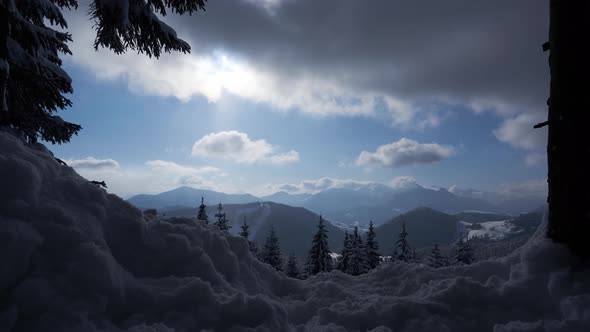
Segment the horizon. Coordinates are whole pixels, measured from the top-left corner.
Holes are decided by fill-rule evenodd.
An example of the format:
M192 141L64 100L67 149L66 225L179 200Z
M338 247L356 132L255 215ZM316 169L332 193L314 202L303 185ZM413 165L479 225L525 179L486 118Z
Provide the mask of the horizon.
M393 13L388 2L376 2L372 8L359 8L352 2L340 3L341 13L319 25L300 11L324 13L330 10L330 3L243 0L236 3L222 0L207 4L207 13L197 13L195 19L170 15L165 18L193 48L191 54L164 54L158 61L132 52L118 56L107 50L96 51L91 47L93 30L83 10L66 12L74 40L71 46L74 54L65 58L64 67L73 79L73 107L59 114L68 121L81 124L84 129L67 144L48 147L89 180L106 180L111 191L125 198L137 194L155 194L185 185L228 193L250 193L258 197L288 188L287 192L303 192L303 188L328 177L337 181L373 182L387 185L407 177L426 187L467 188L493 192L529 187L535 193L546 190L546 129L531 128L544 119L548 67L540 45L546 40L548 9L533 2L463 5L460 0L424 9L419 3L396 5ZM241 43L235 32L241 30L259 31ZM344 31L349 39L333 39L335 31ZM357 22L356 29L348 28L347 21ZM440 15L439 11L450 13L457 11L462 15ZM433 44L414 42L429 39ZM452 45L439 48L441 41ZM526 28L521 28L523 18L527 20ZM488 15L501 21L488 21Z

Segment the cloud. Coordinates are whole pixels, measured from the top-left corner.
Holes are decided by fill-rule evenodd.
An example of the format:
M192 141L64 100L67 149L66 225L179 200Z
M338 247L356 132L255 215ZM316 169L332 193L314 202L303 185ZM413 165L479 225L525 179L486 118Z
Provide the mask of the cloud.
M235 131L220 131L222 132L212 133L206 135L194 143L192 150L192 155L195 156L209 158L209 157L234 161L239 163L252 164L258 162L266 162L277 165L281 165L298 162L300 160L298 152L293 150L283 153L275 153L276 148L264 139L256 140L251 140L246 133Z
M180 186L191 186L203 189L207 189L230 193L237 191L231 177L219 168L208 166L197 167L179 164L171 161L159 160L146 161L143 165L120 165L116 161L112 163L104 163L112 166L116 163L116 167L90 167L85 163L81 163L82 167L77 167L75 160L67 160L66 163L76 169L79 174L90 180L98 180L106 182L110 191L125 197L136 194L151 194L158 193L176 188ZM93 160L93 158L79 159L83 161ZM103 159L108 161L113 159ZM97 162L98 165L103 165Z
M405 189L414 188L420 186L417 182L417 180L412 176L400 176L395 178L389 182L389 186L390 186L395 189Z
M337 188L354 190L366 187L372 185L381 185L372 181L365 181L349 179L337 179L329 177L322 177L322 178L310 180L303 180L295 184L283 184L271 186L269 187L276 191L285 191L291 193L315 193L326 190Z
M69 16L75 42L72 47L75 55L71 58L74 63L90 70L102 79L126 79L130 89L138 93L177 97L183 100L202 95L214 103L228 93L256 102L266 103L278 110L296 110L316 115L385 117L388 123L409 128L435 126L441 121L436 110L438 104L462 104L477 110L490 110L505 114L542 110L548 83L546 57L538 48L546 39L548 9L533 0L493 2L477 1L466 5L464 1L454 0L442 3L378 1L369 6L362 6L356 1L294 1L256 0L238 1L221 0L208 3L206 12L191 16L167 16L166 21L176 28L180 36L191 43L193 49L190 55L176 54L164 55L159 61L132 53L116 56L107 51L94 52L92 47L93 31L91 24L84 15L84 7Z
M119 163L112 159L99 159L92 157L88 157L81 159L68 159L64 160L69 166L78 170L111 170L119 168Z
M425 164L437 162L453 155L455 150L453 147L432 143L423 144L407 138L403 138L392 143L379 146L375 152L362 151L355 163L359 166L365 166L370 167L372 166L397 167L415 164Z
M540 149L546 146L547 142L547 128L534 129L533 126L536 124L546 120L546 114L538 113L540 114L523 114L506 119L499 128L494 131L496 138L501 141L515 147L529 150Z
M184 175L191 174L198 174L219 173L222 171L218 168L209 166L201 167L195 167L180 165L174 162L161 160L152 160L145 162L145 165L154 170L160 172L164 172Z

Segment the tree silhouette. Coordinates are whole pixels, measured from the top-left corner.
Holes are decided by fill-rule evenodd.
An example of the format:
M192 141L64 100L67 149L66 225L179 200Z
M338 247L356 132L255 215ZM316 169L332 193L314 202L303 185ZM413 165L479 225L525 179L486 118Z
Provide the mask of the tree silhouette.
M433 268L438 268L446 266L445 258L442 255L438 244L435 244L431 251L429 258L428 265L432 267Z
M246 223L246 219L244 216L244 219L243 224L239 227L241 227L241 232L238 234L243 237L247 240L248 240L250 233L249 229L249 225Z
M373 224L372 219L370 222L365 245L367 262L369 269L373 269L380 265L380 255L378 251L379 246L376 240L376 235Z
M352 275L359 275L368 272L369 268L365 247L362 240L361 235L357 226L356 225L354 231L351 237L351 251L350 258L348 263L347 272Z
M283 261L278 238L275 233L274 226L271 226L269 233L261 253L261 261L270 265L278 271L282 271L282 263Z
M205 224L208 224L208 217L206 211L206 206L204 203L204 199L205 198L201 197L201 203L199 207L197 218L197 219L201 221Z
M332 268L332 259L331 257L327 239L328 239L327 233L322 216L320 215L319 221L317 225L318 229L312 240L312 246L308 254L306 265L306 270L310 276L322 272L329 272Z
M221 203L219 203L218 206L218 212L219 213L215 214L216 220L214 224L219 227L220 230L224 231L228 231L231 227L229 224L229 220L226 218L226 214L223 212L223 208Z
M297 259L293 252L291 253L288 259L287 264L285 270L286 275L292 278L300 278L300 274L297 262Z
M544 50L550 50L549 62L551 75L548 121L534 127L548 126L548 200L549 206L548 219L548 236L556 242L567 244L574 253L583 258L590 258L590 247L587 238L590 233L590 157L590 132L587 127L590 122L590 104L588 94L590 87L590 43L588 43L590 31L590 3L585 0L574 0L568 1L550 0L550 21L549 42L543 45Z
M70 33L62 31L67 28L67 23L62 14L62 9L78 9L78 0L14 1L1 0L0 5L0 125L19 129L29 141L34 142L41 138L47 141L60 144L66 142L81 129L79 125L67 122L55 114L59 110L71 106L72 103L65 95L73 92L70 76L61 68L62 64L61 55L72 54L67 44L72 41ZM116 0L104 1L92 0L90 4L90 14L96 33L94 48L105 47L120 55L129 49L158 58L162 52L180 51L185 53L190 52L190 46L184 41L178 38L174 30L159 19L157 15L165 16L169 10L178 14L191 13L204 9L205 0L162 0L140 1Z
M400 260L406 262L410 262L414 258L413 251L407 240L408 234L406 230L405 221L402 220L402 230L399 235L399 237L396 243L392 257L392 260Z
M471 264L475 261L472 248L471 247L469 243L463 239L459 239L459 240L456 247L455 254L455 260L457 264L462 265L467 265Z
M338 260L336 268L337 269L343 272L347 273L348 269L348 265L350 260L350 258L352 251L352 243L350 235L346 229L344 236L343 247L343 249L341 255Z

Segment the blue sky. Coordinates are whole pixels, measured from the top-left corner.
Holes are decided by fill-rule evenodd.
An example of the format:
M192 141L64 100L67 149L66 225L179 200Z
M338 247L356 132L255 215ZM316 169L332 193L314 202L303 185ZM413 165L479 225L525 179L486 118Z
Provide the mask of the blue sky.
M286 69L284 60L276 60L282 51L272 34L259 36L256 42L269 44L264 57L258 57L259 49L250 49L225 40L221 31L216 44L201 39L191 21L175 17L171 23L195 48L191 55L168 55L158 61L134 54L115 56L104 50L97 53L91 49L92 31L83 17L72 14L70 21L74 28L74 56L66 59L65 68L73 79L73 107L60 115L66 119L82 125L84 129L70 143L52 148L56 155L69 161L87 178L107 180L112 191L125 197L137 193L154 193L184 185L232 192L271 193L284 184L298 184L323 178L390 183L395 177L410 176L423 185L470 188L498 191L528 183L542 183L547 175L543 154L544 133L531 128L544 117L536 101L543 92L494 87L491 77L497 72L489 66L519 68L525 78L516 88L527 83L527 70L547 71L519 59L527 55L534 64L544 62L542 52L527 49L525 54L499 58L499 62L487 64L487 57L477 58L482 51L467 42L463 52L451 51L446 57L457 73L438 85L430 85L442 73L423 71L424 63L413 64L391 58L396 69L383 74L386 59L378 66L372 64L373 57L362 54L357 57L317 54L317 46L303 44L293 50L307 60L293 59ZM294 10L278 4L272 11L256 2L246 1L241 5L259 15L279 20L282 11ZM464 74L469 65L461 66L463 53L467 54L473 68L491 73ZM195 22L224 9L222 0L218 8L213 5L204 16L191 17ZM412 90L396 81L396 74L416 81ZM376 60L383 49L369 45L366 53L374 52ZM285 13L284 21L305 26ZM512 38L523 37L506 34L506 47L510 47ZM337 29L339 22L334 22L325 29ZM268 23L254 21L241 24L263 25ZM495 37L496 30L486 33L482 36ZM492 82L470 82L478 77ZM542 39L543 30L530 39ZM352 53L344 42L341 51ZM334 57L326 66L324 57ZM514 79L508 71L504 80ZM299 42L295 35L291 44Z

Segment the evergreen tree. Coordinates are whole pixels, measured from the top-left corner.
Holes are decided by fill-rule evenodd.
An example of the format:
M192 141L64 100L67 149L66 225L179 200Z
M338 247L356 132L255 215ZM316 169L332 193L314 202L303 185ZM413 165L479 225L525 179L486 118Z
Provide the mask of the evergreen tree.
M455 260L458 265L468 265L473 263L474 262L474 258L473 251L468 241L463 240L465 239L460 239L457 245L455 253Z
M246 219L244 216L244 220L242 225L241 226L241 232L238 234L243 237L247 240L248 240L250 233L249 229L249 225L246 223Z
M292 253L291 253L288 259L285 271L287 276L291 277L292 278L300 278L300 274L299 270L296 256Z
M219 227L220 230L224 231L228 231L231 227L229 224L229 220L227 220L226 215L223 211L223 208L221 203L219 203L218 208L218 213L214 215L217 219L214 224Z
M380 265L380 255L378 252L379 246L376 240L376 236L372 220L371 219L369 226L367 234L367 239L365 245L366 252L367 262L369 269L373 269Z
M362 240L361 235L359 231L358 226L356 226L352 235L351 242L351 253L349 262L347 268L347 273L354 275L359 275L368 272L369 267L366 254L366 250Z
M205 224L208 224L208 217L206 211L206 206L204 203L204 199L205 198L201 197L201 203L199 207L197 218L197 219L201 221Z
M55 114L58 110L70 107L73 103L65 96L73 92L71 79L63 69L61 55L72 54L67 43L73 40L67 30L67 23L61 11L65 9L78 9L78 0L46 0L40 1L0 0L0 127L6 126L18 129L32 143L40 138L51 143L65 143L82 128L79 125L67 122ZM91 0L89 15L94 22L96 33L94 48L104 47L112 50L117 54L125 53L129 49L158 58L162 51L168 52L173 51L190 52L190 46L184 41L178 38L173 29L161 20L158 16L166 16L167 10L181 14L191 14L199 9L204 9L205 0L189 0L177 1L163 0L141 1L115 0L107 1Z
M438 268L446 266L445 261L445 259L441 253L440 249L438 244L435 244L431 251L429 258L428 264L433 268Z
M329 272L332 268L332 259L331 257L327 239L328 239L327 233L322 216L321 215L318 224L318 229L313 238L312 246L308 254L306 265L306 269L309 275L314 275L321 272Z
M343 249L341 255L341 257L339 257L338 262L336 268L337 269L343 272L347 273L348 269L348 265L352 251L352 244L351 237L347 230L345 232L343 244Z
M261 261L270 265L278 271L282 271L282 265L283 261L280 249L279 241L274 229L272 225L262 251L261 256Z
M260 253L258 247L258 243L255 241L249 241L249 246L250 252L251 252L253 256L260 260Z
M400 260L406 262L410 262L413 258L413 253L412 249L407 240L408 233L406 232L405 221L402 221L402 230L397 241L392 258L392 260Z

